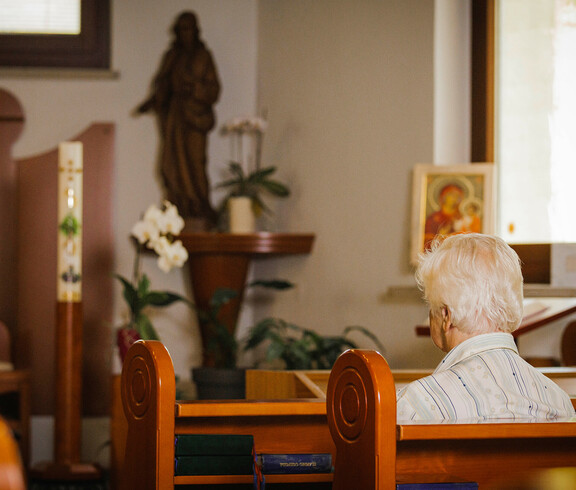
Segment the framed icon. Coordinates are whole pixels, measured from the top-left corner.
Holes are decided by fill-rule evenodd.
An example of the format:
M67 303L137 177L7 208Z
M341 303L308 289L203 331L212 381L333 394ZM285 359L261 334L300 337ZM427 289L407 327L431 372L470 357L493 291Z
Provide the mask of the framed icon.
M411 263L416 264L420 254L426 250L437 235L446 236L457 233L473 232L489 234L494 233L494 204L493 200L494 176L494 165L487 163L468 164L444 166L429 164L416 164L413 174L413 207L411 237Z

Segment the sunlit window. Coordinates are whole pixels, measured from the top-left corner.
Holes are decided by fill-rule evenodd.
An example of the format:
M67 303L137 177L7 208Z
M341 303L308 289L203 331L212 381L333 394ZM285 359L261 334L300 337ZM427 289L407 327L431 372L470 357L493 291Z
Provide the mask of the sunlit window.
M0 33L7 34L65 34L72 35L79 34L81 29L81 9L80 0L0 0Z
M576 242L576 93L576 1L570 0L498 0L496 13L497 75L496 159L499 170L499 234L507 240L516 243Z
M110 0L0 0L0 67L19 68L55 68L106 69L110 68Z

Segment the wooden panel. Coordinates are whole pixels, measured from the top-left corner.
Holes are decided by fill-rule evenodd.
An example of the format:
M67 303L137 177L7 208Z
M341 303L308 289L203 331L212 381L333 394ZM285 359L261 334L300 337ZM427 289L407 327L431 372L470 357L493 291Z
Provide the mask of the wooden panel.
M471 97L472 105L471 110L472 114L471 121L471 162L494 162L494 75L494 0L475 0L471 2L472 12L472 50Z
M517 253L522 263L522 271L525 283L549 284L551 280L551 274L550 270L551 260L551 244L511 244L510 245Z
M57 174L58 151L56 147L40 155L16 160L18 189L17 224L18 262L18 308L14 363L19 367L29 367L31 371L32 401L33 414L52 414L54 410L54 382L56 303ZM97 123L71 139L84 143L83 244L83 385L91 387L82 391L84 415L108 415L110 406L109 365L112 349L112 336L110 331L112 319L112 283L113 245L112 222L112 181L115 131L112 123Z
M480 441L454 440L407 441L398 445L397 452L396 469L397 481L404 483L422 481L422 475L430 482L449 481L473 481L479 483L480 489L485 484L500 480L503 475L524 474L527 470L535 468L574 466L575 448L574 439L559 440L555 439L537 438L539 439L499 439L496 444L491 438Z
M140 341L131 347L124 362L122 378L122 400L129 427L124 466L120 472L122 489L167 489L179 484L226 484L251 483L247 476L174 476L174 434L198 433L253 434L256 452L285 453L295 453L302 452L335 454L335 447L329 432L326 415L326 405L324 399L264 400L175 401L173 368L167 351L160 342ZM332 474L314 475L297 475L266 476L268 483L311 484L320 484L332 481Z
M295 371L273 370L246 370L246 399L253 399L282 400L297 398L325 398L325 392L329 375L329 371Z
M522 423L522 421L513 422L505 419L500 420L496 419L467 424L460 421L450 421L440 424L412 423L403 423L397 426L397 440L417 440L421 441L428 440L468 439L472 440L487 439L501 439L514 438L523 439L543 437L557 438L560 442L561 438L576 438L576 423L565 421L551 421L544 423Z
M23 110L18 100L7 91L0 89L0 207L1 211L0 216L0 257L0 321L4 322L14 338L16 328L17 304L14 287L17 281L17 255L15 233L17 224L16 205L16 165L12 158L12 153L11 149L18 139L24 127L24 121Z

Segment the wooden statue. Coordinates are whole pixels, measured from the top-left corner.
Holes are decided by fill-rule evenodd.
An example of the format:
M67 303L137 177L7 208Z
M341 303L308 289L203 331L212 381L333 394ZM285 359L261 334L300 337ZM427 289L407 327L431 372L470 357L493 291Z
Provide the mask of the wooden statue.
M215 122L213 107L220 94L220 84L217 70L210 52L201 40L197 17L193 12L185 11L178 16L173 27L174 40L170 48L164 55L159 69L154 79L150 97L136 109L139 114L154 110L157 117L162 140L160 155L160 171L165 189L165 197L177 206L184 219L198 221L209 227L216 222L216 214L210 202L210 188L206 170L207 162L206 154L208 133L214 128Z

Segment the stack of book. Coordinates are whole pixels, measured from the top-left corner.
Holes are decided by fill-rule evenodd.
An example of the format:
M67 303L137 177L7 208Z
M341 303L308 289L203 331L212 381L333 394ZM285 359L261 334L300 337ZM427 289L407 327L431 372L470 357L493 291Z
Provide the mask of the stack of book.
M183 434L175 436L175 475L254 475L255 467L254 444L253 435L221 434Z

